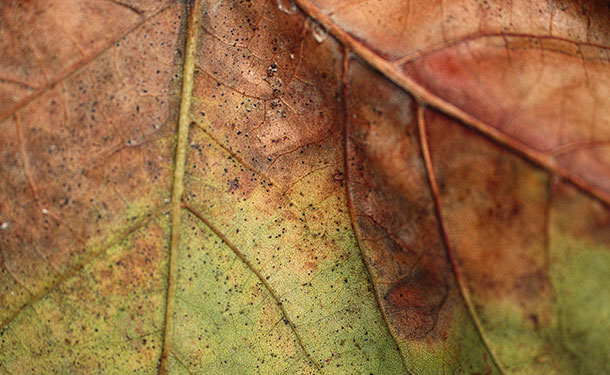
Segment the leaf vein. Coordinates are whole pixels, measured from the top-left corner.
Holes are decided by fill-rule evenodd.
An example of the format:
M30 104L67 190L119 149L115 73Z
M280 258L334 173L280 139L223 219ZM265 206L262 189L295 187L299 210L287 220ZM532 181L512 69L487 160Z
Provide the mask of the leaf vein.
M7 318L0 323L0 332L4 331L25 309L31 306L55 289L61 284L89 264L102 255L108 250L145 225L168 209L168 205L163 205L150 213L139 219L137 223L128 229L120 233L96 250L93 251L84 256L83 259L77 262L66 270L63 274L59 275L52 284L38 293L33 295L27 302L20 307Z
M178 254L180 242L181 208L181 202L184 189L184 180L189 131L190 127L189 117L194 80L195 58L198 39L202 0L193 0L188 9L188 20L186 42L186 49L183 68L183 76L178 125L177 143L175 154L175 164L172 182L172 196L170 205L171 213L171 233L166 300L166 307L164 323L163 348L158 373L162 375L167 373L167 361L170 355L173 330L173 320L178 269Z
M563 178L585 193L605 204L610 206L610 193L585 179L557 165L557 163L545 153L532 148L459 108L453 104L432 93L424 87L403 74L400 70L398 65L391 61L386 60L347 32L343 30L309 0L294 0L298 7L307 15L321 24L338 40L380 73L417 99L447 115L460 120L461 124L478 132L492 141L505 147L540 167Z
M281 311L284 318L294 333L299 346L300 346L307 358L320 373L321 369L318 363L312 358L310 353L306 348L299 333L294 323L290 318L281 300L281 299L265 278L262 275L236 246L206 218L194 208L183 202L183 207L195 216L200 220L226 244L242 261L259 280L268 291Z
M422 103L418 103L417 112L417 119L419 138L422 156L423 157L429 183L433 198L435 211L440 232L454 275L458 288L479 336L482 342L500 373L506 375L506 371L493 350L485 332L470 296L469 292L462 278L460 268L456 257L450 244L442 216L439 191L433 166L425 127L424 112L424 108Z
M116 38L99 48L93 51L88 58L79 60L71 65L54 79L49 81L29 95L15 104L5 112L0 114L0 123L12 115L17 111L28 104L48 90L64 80L65 79L77 73L80 69L88 64L110 48L120 39L142 26L147 21L170 8L172 4L168 4L155 11L148 17L142 19Z
M406 356L399 344L398 338L390 326L386 313L382 306L378 289L373 280L371 267L366 260L363 247L361 242L362 236L355 221L356 214L349 188L350 182L350 177L348 165L348 157L347 153L348 149L348 100L349 98L348 93L349 89L348 82L349 63L351 50L345 46L343 53L344 54L342 83L343 87L343 134L344 164L345 186L351 226L356 239L356 244L360 252L365 268L369 282L372 287L376 303L389 334L394 342L401 358L401 361L405 370L408 374L412 374L408 367L407 363Z

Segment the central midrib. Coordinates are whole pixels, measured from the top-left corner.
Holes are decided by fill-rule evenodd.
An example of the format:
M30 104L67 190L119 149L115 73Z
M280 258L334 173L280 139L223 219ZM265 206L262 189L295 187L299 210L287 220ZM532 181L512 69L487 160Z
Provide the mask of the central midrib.
M162 356L159 368L159 375L166 374L167 370L167 363L171 350L171 343L173 328L173 318L175 306L175 298L178 267L178 254L180 242L180 228L182 208L181 204L184 187L184 179L188 136L190 124L189 117L194 78L195 58L198 36L201 7L201 0L192 0L188 12L188 20L186 42L186 48L183 69L183 76L178 124L178 129L174 171L172 181L171 216L171 232L170 253L168 269L165 322Z

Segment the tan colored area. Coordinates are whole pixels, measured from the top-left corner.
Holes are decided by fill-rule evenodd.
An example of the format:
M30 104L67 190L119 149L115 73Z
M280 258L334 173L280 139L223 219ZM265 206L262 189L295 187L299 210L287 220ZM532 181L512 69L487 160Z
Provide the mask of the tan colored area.
M310 2L331 19L333 23L350 34L373 50L379 55L391 61L410 60L419 55L470 39L476 39L484 35L509 36L521 35L535 39L548 37L578 43L608 46L610 41L607 31L607 25L610 20L605 1L561 1L551 0L517 1L505 0L495 1L459 0L406 1L398 0L373 1L369 0L313 0Z
M173 144L171 137L175 123L176 79L177 66L173 50L178 47L183 7L174 5L160 12L128 35L117 39L112 46L86 65L32 99L2 122L1 154L2 190L1 219L6 226L2 233L1 246L3 267L2 278L6 280L2 296L2 322L9 318L29 300L36 299L75 265L97 253L121 233L134 226L145 214L151 213L168 202ZM149 40L147 45L138 44L139 39Z
M2 36L0 43L2 54L0 58L0 118L3 119L38 95L93 59L126 34L169 5L170 1L139 1L137 5L110 0L94 1L16 1L4 2L0 7L0 19L2 23Z

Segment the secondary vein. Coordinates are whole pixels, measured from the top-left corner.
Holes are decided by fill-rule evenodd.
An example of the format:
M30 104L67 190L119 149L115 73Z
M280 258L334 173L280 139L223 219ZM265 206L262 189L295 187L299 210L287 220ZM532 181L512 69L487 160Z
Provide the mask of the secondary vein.
M200 220L232 250L235 254L249 269L252 273L256 275L259 280L263 285L275 301L281 312L284 320L286 321L295 335L297 343L307 358L320 374L322 370L318 362L314 359L306 348L298 332L295 324L289 316L282 302L280 297L271 286L266 279L254 266L238 248L219 230L204 216L193 207L183 202L183 207Z
M119 40L140 27L149 20L160 14L170 8L172 3L171 2L166 5L156 10L149 16L144 17L127 30L93 51L85 58L77 61L71 64L61 73L44 84L40 87L34 89L32 93L13 105L6 111L0 114L0 122L2 122L33 101L48 90L64 80L75 75L85 66L97 58L114 45ZM26 85L24 83L10 80L11 83ZM1 81L10 81L7 79L0 76Z
M506 374L506 371L493 350L485 332L470 296L470 294L462 278L457 260L449 241L442 216L439 190L431 158L425 125L424 114L424 105L420 101L417 108L417 121L421 151L425 166L431 191L433 196L434 206L440 233L451 265L458 288L479 336L482 342L496 367L501 374Z
M347 201L350 215L350 224L355 236L357 246L360 252L363 263L365 267L370 285L372 286L375 299L383 320L390 336L395 344L401 359L403 367L408 375L413 375L408 366L407 359L399 340L394 330L391 326L382 302L378 288L373 278L372 266L367 262L363 244L361 242L362 236L356 222L356 213L349 187L351 178L348 160L348 130L349 88L349 66L351 50L347 47L344 48L342 87L343 85L343 141L345 185Z
M323 13L311 0L295 0L296 5L307 15L322 25L339 41L346 46L354 53L383 75L420 101L424 101L428 105L451 117L458 119L463 125L475 130L492 141L505 147L540 167L568 181L582 191L606 205L610 205L610 193L586 179L559 166L555 160L551 159L547 153L531 148L514 138L431 92L426 88L413 80L402 72L397 62L384 59L368 46L341 28L333 21L331 16Z
M63 273L57 276L53 282L39 292L31 296L29 300L0 323L0 332L4 330L26 309L32 306L38 301L59 287L65 281L77 274L77 272L103 255L111 248L118 244L130 235L140 229L167 210L167 204L155 209L136 221L136 224L124 231L120 232L107 241L98 248L86 253L82 259L78 260ZM0 266L2 260L0 257Z
M166 300L166 309L163 348L159 370L159 374L167 374L167 362L171 349L171 343L173 328L173 318L175 306L175 298L178 267L178 254L180 242L181 203L184 187L184 179L187 147L190 122L189 117L194 78L195 58L198 36L201 8L201 0L193 0L190 5L187 31L185 56L183 68L183 76L180 109L179 113L177 143L175 157L175 165L173 177L171 208L171 231L170 254L168 269L168 276Z

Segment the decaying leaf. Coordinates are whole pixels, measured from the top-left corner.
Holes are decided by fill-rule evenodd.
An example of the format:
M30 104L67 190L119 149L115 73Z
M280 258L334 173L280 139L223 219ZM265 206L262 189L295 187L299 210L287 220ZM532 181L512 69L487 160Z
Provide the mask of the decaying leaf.
M610 8L601 0L474 1L328 0L226 1L36 1L0 3L0 374L602 374L610 372L610 295L606 287L610 278Z

